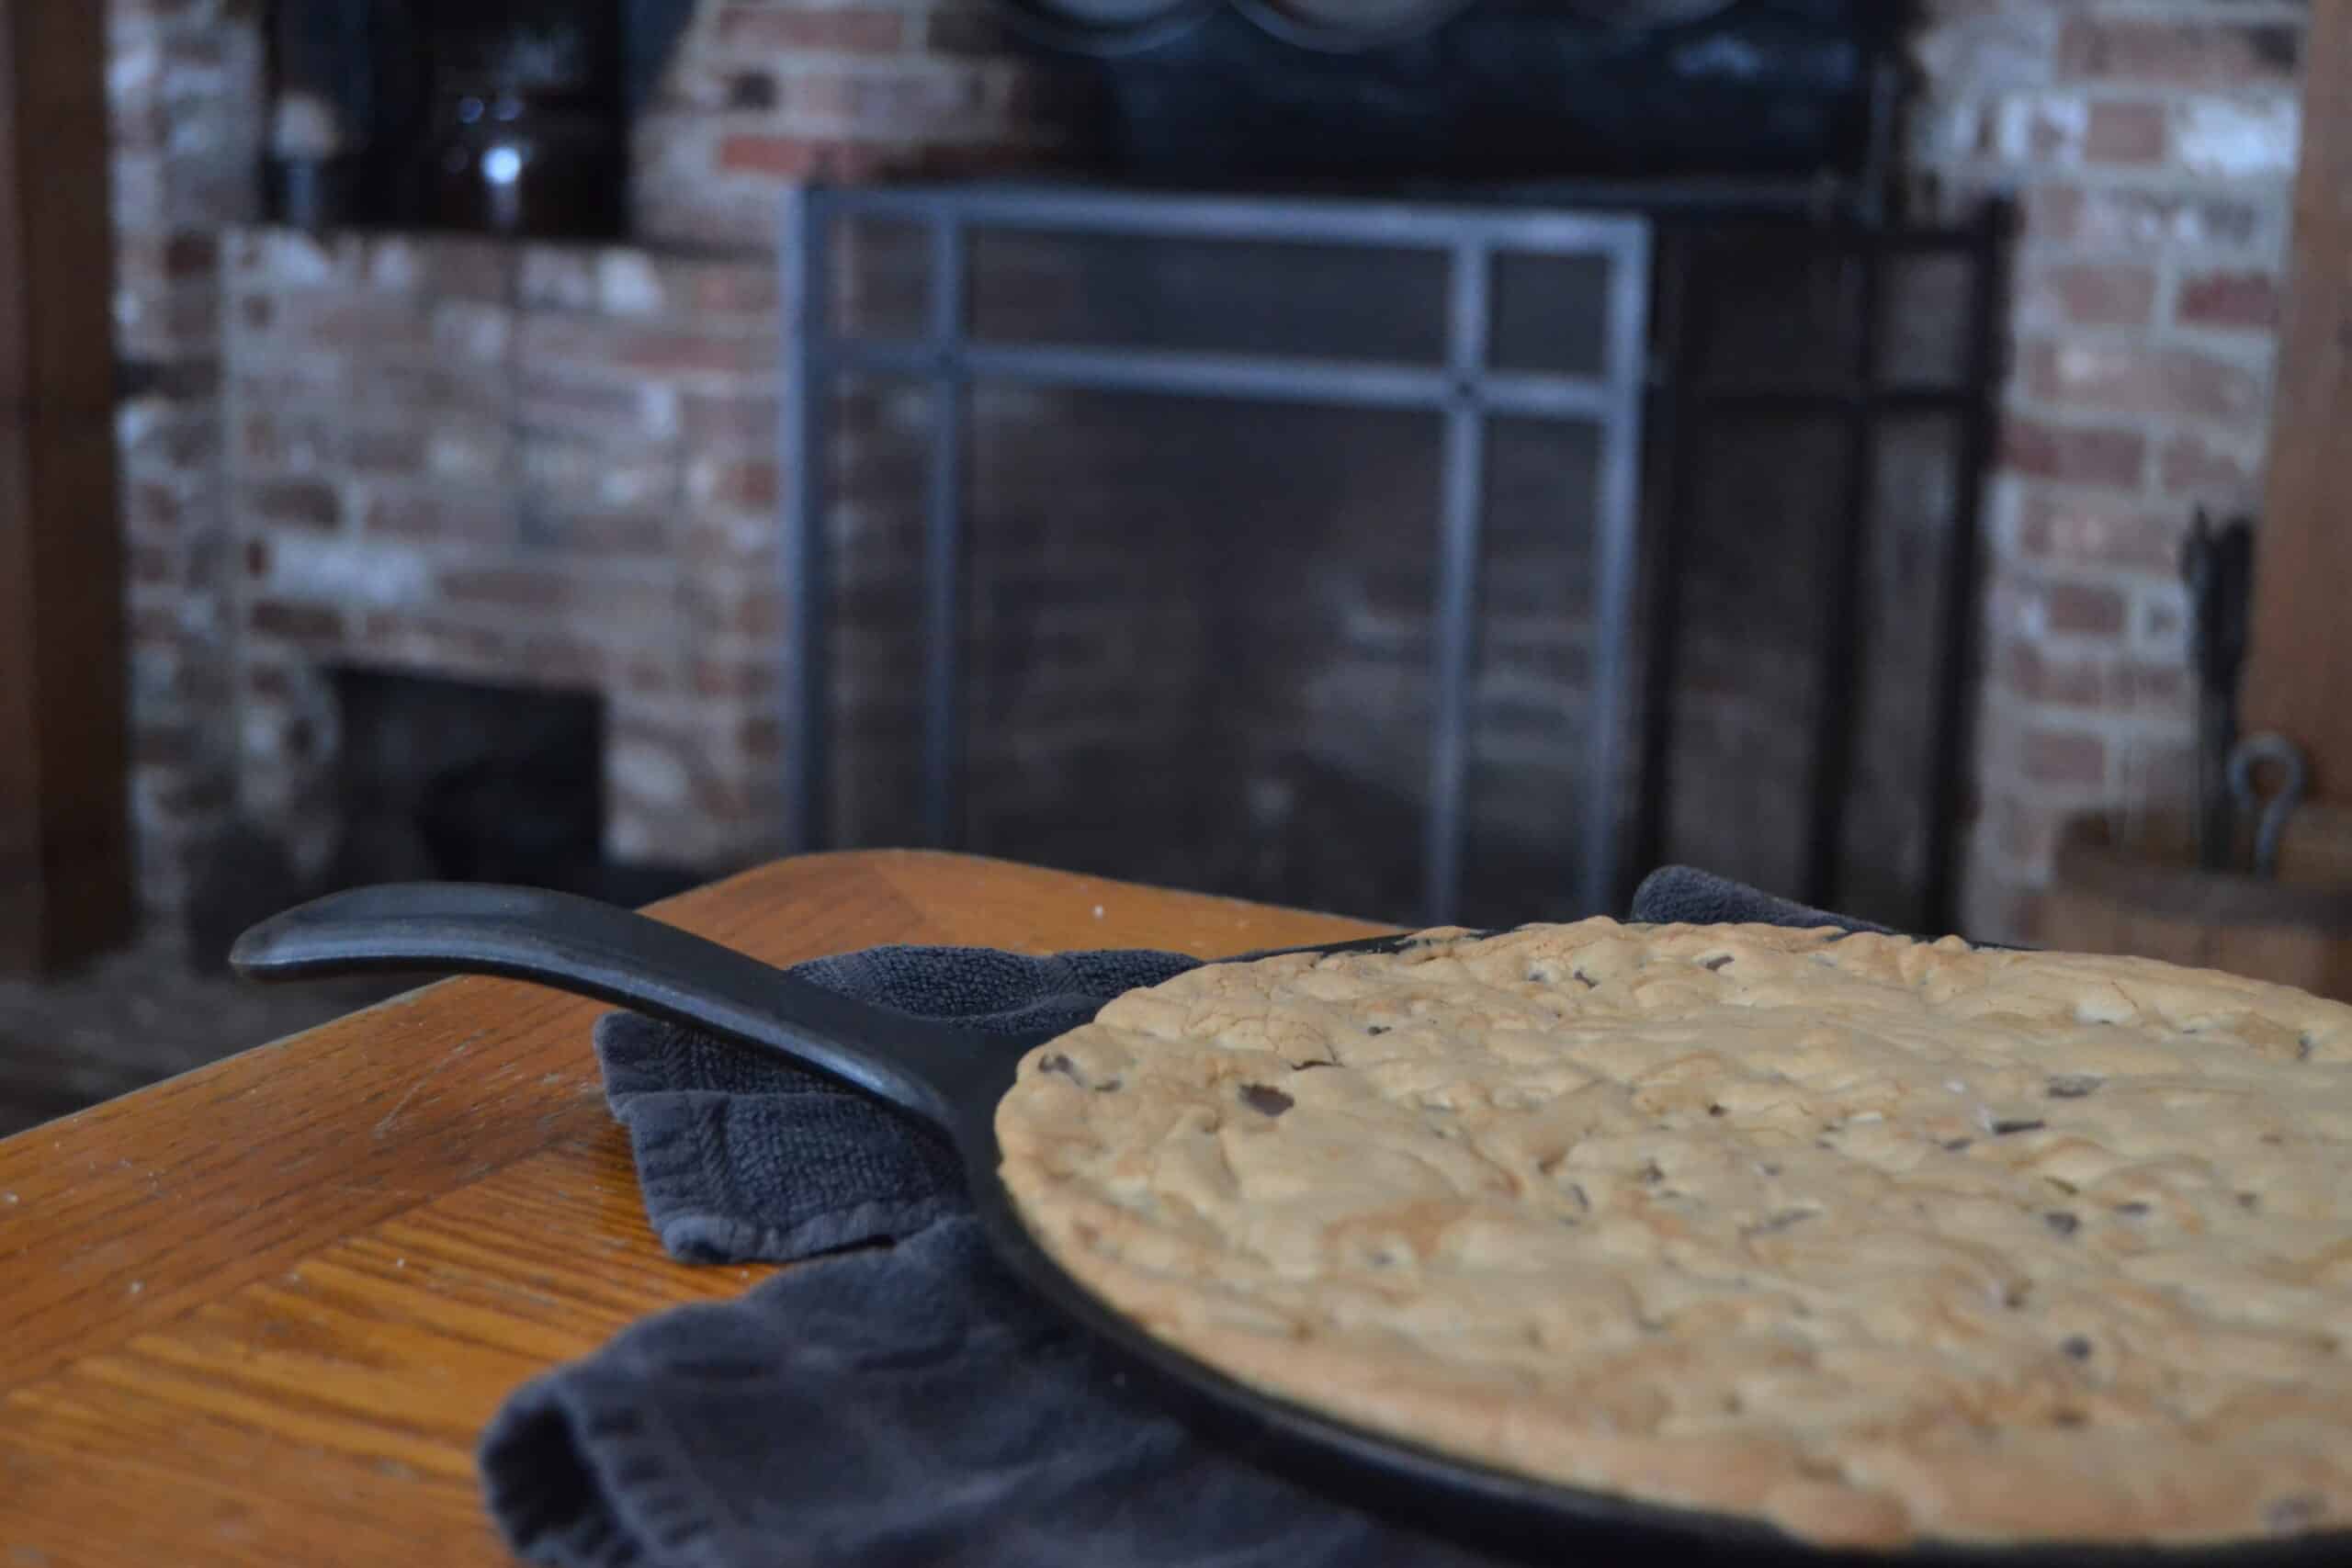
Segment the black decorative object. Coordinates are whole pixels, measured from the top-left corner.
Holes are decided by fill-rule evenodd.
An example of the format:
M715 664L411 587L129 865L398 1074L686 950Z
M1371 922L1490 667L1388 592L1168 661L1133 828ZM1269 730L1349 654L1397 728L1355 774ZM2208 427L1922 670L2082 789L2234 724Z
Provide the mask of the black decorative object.
M425 132L419 151L430 173L423 179L427 220L440 227L540 236L602 237L619 233L625 220L627 143L623 13L617 4L582 5L565 0L439 0L426 10L433 24Z
M616 236L625 226L628 123L653 95L664 65L692 16L695 0L273 0L268 17L271 126L264 173L272 219L308 228L392 223L571 237Z
M264 171L267 208L276 220L313 230L391 217L394 202L384 158L386 102L382 74L394 51L382 33L391 14L345 0L281 0L272 10L266 39L271 81Z
M1385 0L1378 6L1340 6L1329 0L1001 0L1016 28L1045 51L1083 57L1107 107L1100 131L1110 165L1127 176L1223 184L1298 179L1361 184L1429 180L1520 181L1560 177L1860 178L1883 140L1884 83L1911 7L1898 0L1625 0L1564 5L1538 0Z

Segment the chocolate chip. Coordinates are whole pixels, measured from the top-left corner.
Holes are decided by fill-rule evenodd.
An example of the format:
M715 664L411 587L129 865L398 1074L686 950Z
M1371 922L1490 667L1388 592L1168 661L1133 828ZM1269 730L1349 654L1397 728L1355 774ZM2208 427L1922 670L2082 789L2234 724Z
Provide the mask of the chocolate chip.
M1241 1099L1246 1105L1271 1117L1280 1117L1295 1104L1293 1098L1281 1090L1263 1085L1252 1084L1245 1087L1241 1092Z
M1368 1035L1377 1036L1389 1032L1392 1026L1378 1024L1368 1025L1366 1031Z
M1656 1185L1665 1180L1665 1174L1660 1167L1653 1160L1645 1163L1638 1174L1641 1180L1646 1185Z
M780 96L776 78L771 73L747 72L731 76L726 85L726 100L729 109L772 110L776 107Z
M2049 1228L2061 1236L2069 1236L2075 1234L2079 1226L2078 1217L2070 1212L2053 1211L2044 1213L2043 1218Z
M2079 1428L2088 1424L2088 1417L2084 1412L2074 1409L2061 1409L2052 1414L2053 1424L2064 1428Z
M1725 954L1701 961L1701 966L1711 972L1719 972L1734 962L1734 955Z
M1597 988L1599 983L1580 970L1572 972L1572 977L1589 988Z
M2133 1201L2116 1204L2113 1211L2118 1214L2135 1218L2144 1216L2151 1213L2151 1205L2143 1201Z
M2299 1035L2298 1047L2298 1062L2306 1062L2311 1059L2314 1049L2314 1040L2308 1032Z
M1967 1136L1959 1136L1945 1141L1941 1146L1946 1150L1951 1152L1961 1152L1972 1147L1974 1140Z
M2047 1088L2049 1097L2054 1099L2081 1099L2095 1093L2104 1081L2094 1075L2064 1075L2050 1078Z
M2259 1193L2250 1190L2238 1192L2235 1199L2242 1209L2251 1212L2258 1209L2261 1201Z
M1040 1072L1058 1074L1077 1082L1082 1082L1080 1074L1069 1057L1064 1054L1055 1053L1040 1058L1037 1066Z
M1712 1117L1722 1117L1728 1114L1726 1108L1719 1103L1711 1103L1708 1108L1708 1114Z
M2041 1130L2046 1128L2046 1122L2038 1119L2021 1119L2018 1120L1998 1120L1993 1122L1991 1130L1996 1135L2007 1135Z
M2060 1348L2063 1353L2070 1359L2079 1361L2088 1360L2095 1351L2092 1343L2086 1336L2071 1336L2061 1342Z
M1335 1067L1340 1065L1336 1062L1321 1060L1312 1060L1295 1065L1293 1071L1299 1072L1325 1068Z
M2314 1494L2299 1494L2275 1499L2263 1506L2262 1519L2264 1526L2272 1531L2285 1533L2305 1530L2321 1520L2325 1511L2325 1500Z

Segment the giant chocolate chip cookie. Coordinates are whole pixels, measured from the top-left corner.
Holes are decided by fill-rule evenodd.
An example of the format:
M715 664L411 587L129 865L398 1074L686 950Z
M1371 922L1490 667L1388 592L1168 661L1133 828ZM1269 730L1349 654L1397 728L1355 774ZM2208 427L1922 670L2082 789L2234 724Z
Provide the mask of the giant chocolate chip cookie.
M997 1112L1006 1184L1036 1238L1069 1273L1165 1340L1259 1388L1425 1445L1558 1483L1760 1518L1817 1542L1890 1545L1916 1538L2186 1541L2352 1528L2352 1009L2279 987L2142 960L1979 951L1963 944L1752 926L1637 928L1593 919L1480 940L1442 931L1398 955L1295 956L1203 968L1109 1004L1096 1021L1030 1054Z

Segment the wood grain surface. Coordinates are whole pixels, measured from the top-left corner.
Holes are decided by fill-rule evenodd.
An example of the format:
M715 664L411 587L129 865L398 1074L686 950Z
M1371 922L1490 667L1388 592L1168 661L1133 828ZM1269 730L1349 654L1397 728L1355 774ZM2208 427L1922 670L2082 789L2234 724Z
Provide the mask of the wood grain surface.
M2303 51L2304 79L2300 163L2294 190L2293 231L2275 387L2264 511L2257 535L2251 637L2241 705L2246 729L2278 729L2304 749L2311 761L2312 797L2352 806L2352 705L2344 696L2352 674L2352 616L2343 613L2346 585L2352 582L2352 518L2346 515L2352 479L2352 0L2313 0Z
M605 1112L587 1036L599 1006L517 983L451 980L0 1143L0 1566L471 1564L507 1562L481 1510L471 1459L477 1433L514 1386L663 1306L740 1292L765 1270L671 1263L646 1229L623 1136ZM888 942L983 943L1032 952L1139 944L1208 955L1372 933L1367 924L958 856L876 852L784 861L656 908L659 916L778 964Z

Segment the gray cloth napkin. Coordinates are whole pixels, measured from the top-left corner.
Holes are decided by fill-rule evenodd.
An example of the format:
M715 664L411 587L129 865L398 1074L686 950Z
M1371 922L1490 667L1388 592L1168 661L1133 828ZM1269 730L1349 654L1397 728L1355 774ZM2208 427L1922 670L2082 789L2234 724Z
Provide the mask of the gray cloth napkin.
M1835 926L1848 931L1894 934L1888 927L1832 913L1764 893L1742 884L1691 867L1669 866L1652 873L1636 890L1629 918L1634 921L1656 924L1763 923L1804 929Z
M594 1040L614 1113L629 1130L649 1219L672 1255L692 1262L805 1261L731 1302L683 1307L630 1327L595 1355L539 1378L513 1395L482 1438L480 1461L490 1511L511 1547L530 1561L569 1568L779 1568L786 1564L967 1564L981 1568L1466 1568L1488 1561L1304 1490L1203 1442L1118 1381L1098 1353L999 1273L968 1212L954 1157L943 1142L867 1098L784 1065L634 1014L600 1019ZM907 1012L1001 1032L1078 1025L1111 997L1193 967L1183 955L1127 951L1033 959L989 950L888 947L799 965L800 977ZM1669 867L1644 882L1631 918L1862 927L1696 872Z

